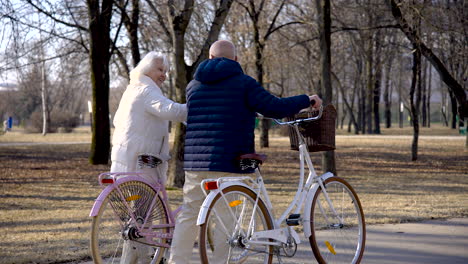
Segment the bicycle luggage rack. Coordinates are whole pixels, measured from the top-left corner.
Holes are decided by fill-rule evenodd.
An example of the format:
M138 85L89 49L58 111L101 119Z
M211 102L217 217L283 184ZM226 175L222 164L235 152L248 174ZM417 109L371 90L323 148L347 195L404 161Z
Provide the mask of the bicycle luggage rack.
M124 176L138 176L142 174L143 173L135 172L107 172L105 173L101 173L98 177L98 181L101 187L103 187L103 188L107 186L107 184L112 184L116 182L119 177Z

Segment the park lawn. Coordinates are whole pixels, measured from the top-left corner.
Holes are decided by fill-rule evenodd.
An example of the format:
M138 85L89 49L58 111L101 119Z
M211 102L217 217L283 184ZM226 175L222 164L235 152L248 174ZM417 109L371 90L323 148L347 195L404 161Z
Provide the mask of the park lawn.
M54 263L89 258L88 245L91 221L88 215L94 201L100 190L97 181L97 175L108 170L108 165L91 166L88 162L89 144L54 145L50 144L37 145L0 146L0 195L2 199L0 206L0 263ZM397 223L437 218L468 217L468 153L464 147L465 137L447 137L421 138L419 142L419 160L412 162L410 153L411 137L375 136L338 136L336 155L338 175L349 181L360 197L368 224ZM296 190L298 177L298 161L297 152L289 150L288 139L284 137L272 137L269 149L256 148L258 152L267 154L269 158L263 166L262 171L274 205L280 209L286 208ZM175 207L180 204L182 193L179 188L168 191ZM321 173L321 153L313 153L312 158L318 172ZM281 211L275 210L277 217Z
M0 136L0 143L10 143L14 142L23 143L29 142L40 143L68 142L83 143L91 142L91 138L92 136L90 126L81 126L74 129L72 133L49 133L44 136L42 134L34 133L27 133L22 127L13 127L12 131L4 134ZM460 132L456 129L451 129L436 123L429 128L425 127L420 127L420 136L458 136ZM413 128L407 125L402 128L397 127L385 128L381 128L381 135L413 135ZM335 131L337 135L353 135L348 132L347 125L343 128L339 128ZM275 129L273 133L278 132ZM355 131L351 131L352 134Z

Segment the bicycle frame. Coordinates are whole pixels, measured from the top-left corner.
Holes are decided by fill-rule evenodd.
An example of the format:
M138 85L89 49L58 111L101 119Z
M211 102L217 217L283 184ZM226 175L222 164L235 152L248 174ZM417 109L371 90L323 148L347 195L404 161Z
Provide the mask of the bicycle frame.
M168 203L168 196L165 188L161 183L156 184L149 181L142 177L141 178L142 173L134 172L126 172L124 173L103 173L99 175L99 182L103 190L96 199L94 203L89 216L92 217L97 216L100 208L105 199L112 190L117 190L123 202L127 200L123 195L119 187L123 183L131 181L135 181L142 182L150 186L161 195L163 203L162 203L168 215L168 224L151 225L151 229L175 228L175 217L182 207L180 207L173 211L171 209ZM172 232L168 233L161 232L161 233L145 231L145 226L148 221L148 215L144 222L139 224L135 216L127 202L125 202L128 211L130 212L131 222L136 224L139 233L149 241L154 238L172 239L173 234ZM171 246L165 242L164 244L158 243L150 243L158 246L168 248ZM149 210L155 205L156 199L159 198L155 196L152 201Z
M288 226L280 229L280 227L291 213L295 214L299 214L303 206L305 208L302 220L304 228L304 235L307 239L311 234L310 225L304 223L310 222L310 209L315 192L321 187L328 204L334 213L338 216L332 204L324 187L324 181L329 178L334 176L330 171L319 176L317 175L310 157L304 138L299 131L298 126L300 122L316 120L320 118L322 113L320 110L319 116L286 122L275 120L275 122L281 125L292 125L299 138L299 149L300 177L297 190L293 200L278 219L273 214L273 207L267 191L264 184L263 178L258 168L255 171L255 179L247 176L241 177L224 177L216 179L207 179L201 182L201 187L206 196L206 198L199 213L197 221L197 225L203 225L207 218L207 209L219 192L223 196L223 189L233 185L240 185L249 189L258 194L256 204L261 197L272 215L275 229L256 232L253 234L249 243L257 243L274 245L279 246L283 243L287 243L288 235L292 236L297 244L301 242L296 231ZM211 190L209 194L204 190L205 183L215 181L218 187L214 190ZM273 239L276 242L258 241L259 238ZM308 176L305 182L305 164L308 168ZM343 219L339 219L341 223Z

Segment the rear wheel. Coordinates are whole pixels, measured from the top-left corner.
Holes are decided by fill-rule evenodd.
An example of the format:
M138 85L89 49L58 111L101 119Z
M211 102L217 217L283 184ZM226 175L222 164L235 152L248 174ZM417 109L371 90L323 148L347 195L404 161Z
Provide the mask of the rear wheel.
M142 182L136 181L129 181L120 184L109 193L101 205L98 213L93 219L92 223L90 247L94 263L118 263L122 256L123 251L126 251L124 255L124 259L135 255L144 261L147 259L148 264L154 256L155 263L158 263L163 256L166 249L162 247L155 247L155 243L165 243L165 239L159 238L148 238L142 237L142 233L163 232L169 232L169 229L164 229L152 230L151 225L164 224L168 224L168 215L162 199L153 188ZM134 251L133 246L138 249ZM132 250L132 253L126 253Z
M209 206L207 218L206 222L200 227L200 254L202 263L265 263L272 263L273 255L273 247L265 245L249 243L253 233L257 231L268 230L273 228L273 224L272 219L263 201L259 198L257 206L255 206L257 195L249 189L242 186L231 186L223 190L224 195L218 194Z
M360 263L365 249L365 239L366 235L364 215L361 205L356 193L350 185L343 179L336 177L331 177L324 182L325 189L336 213L333 212L326 199L323 191L320 187L315 194L313 199L310 218L311 232L311 236L309 239L314 255L319 263Z

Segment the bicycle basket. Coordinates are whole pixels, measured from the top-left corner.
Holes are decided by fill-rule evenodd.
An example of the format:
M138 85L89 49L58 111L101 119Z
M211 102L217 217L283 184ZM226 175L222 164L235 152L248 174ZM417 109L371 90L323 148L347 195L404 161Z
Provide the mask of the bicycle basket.
M328 105L324 107L322 117L318 120L309 122L305 122L299 126L300 133L304 136L309 152L314 152L334 150L335 148L335 128L337 112L333 105ZM288 127L288 131L292 150L299 150L299 139L293 127ZM307 111L296 114L294 117L287 117L288 121L316 116L318 111Z

